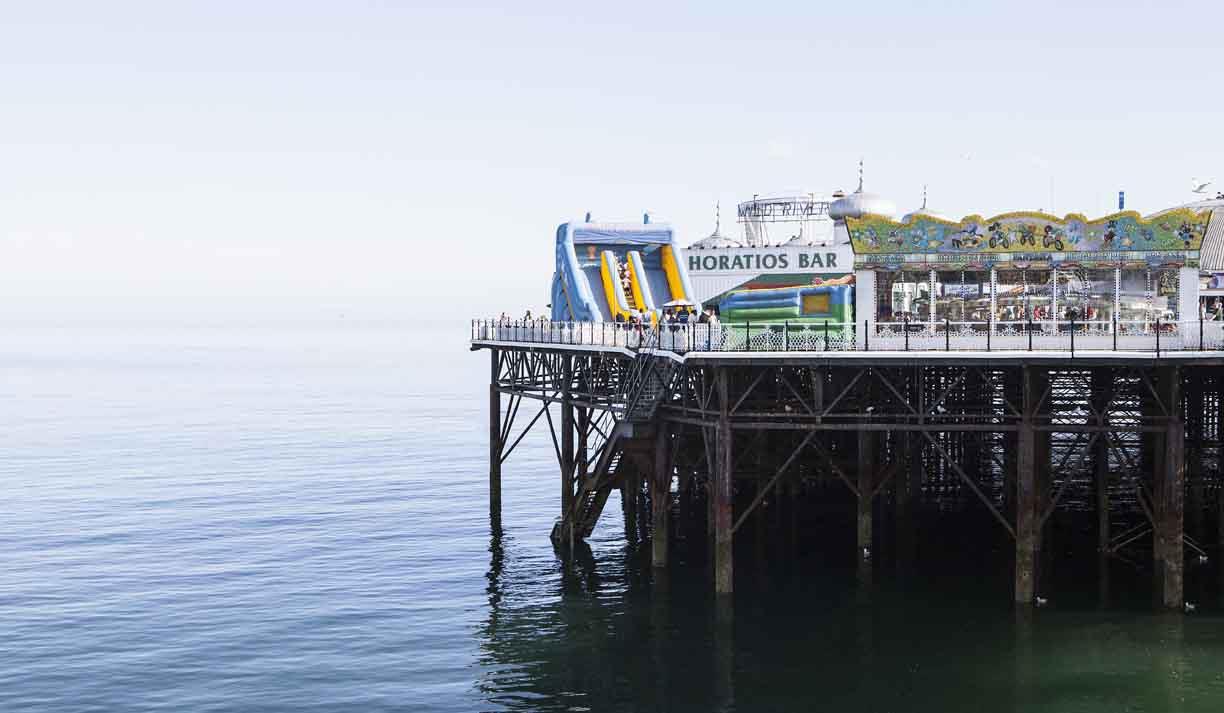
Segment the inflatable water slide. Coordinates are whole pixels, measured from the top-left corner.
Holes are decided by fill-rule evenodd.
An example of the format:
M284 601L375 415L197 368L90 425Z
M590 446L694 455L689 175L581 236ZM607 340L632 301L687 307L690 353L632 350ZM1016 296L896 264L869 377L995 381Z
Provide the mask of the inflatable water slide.
M558 227L556 235L556 266L552 286L552 319L558 321L615 321L618 315L627 318L635 310L649 319L657 317L664 304L677 300L693 300L693 293L685 267L679 259L680 251L672 228L666 224L636 223L593 223L585 222L564 223Z

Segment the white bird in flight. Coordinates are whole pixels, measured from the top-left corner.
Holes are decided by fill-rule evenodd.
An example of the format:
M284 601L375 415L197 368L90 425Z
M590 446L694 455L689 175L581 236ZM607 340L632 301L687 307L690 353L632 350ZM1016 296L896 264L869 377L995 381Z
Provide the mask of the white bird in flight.
M1198 194L1203 194L1207 192L1207 188L1213 183L1209 180L1202 182L1196 178L1192 178L1192 186L1191 192Z

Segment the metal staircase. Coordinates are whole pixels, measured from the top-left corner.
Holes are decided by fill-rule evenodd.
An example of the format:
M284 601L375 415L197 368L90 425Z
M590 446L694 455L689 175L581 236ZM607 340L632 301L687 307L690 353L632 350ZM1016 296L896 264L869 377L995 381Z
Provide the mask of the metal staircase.
M634 423L650 423L662 399L670 390L671 379L675 370L672 362L669 358L638 355L637 359L645 359L652 363L643 371L635 396L626 403L624 419Z
M577 489L571 510L553 528L552 538L555 544L564 544L567 539L564 534L568 529L574 539L586 539L593 530L612 489L620 483L627 449L636 446L648 449L653 420L659 405L669 392L675 369L670 357L638 353L635 357L624 385L624 401L603 413L596 425L610 428L597 430L607 433L607 438L598 449L594 467L588 473L578 473ZM657 340L657 334L652 333L643 347L650 348Z

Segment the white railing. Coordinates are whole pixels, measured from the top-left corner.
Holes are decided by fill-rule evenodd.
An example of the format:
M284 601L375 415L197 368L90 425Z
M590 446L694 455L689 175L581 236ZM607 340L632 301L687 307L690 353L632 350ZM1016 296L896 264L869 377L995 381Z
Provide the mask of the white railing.
M636 349L648 347L679 353L702 351L810 352L815 351L1040 351L1044 352L1111 351L1141 352L1224 351L1224 322L1202 320L1173 322L1115 321L940 322L784 323L754 324L665 324L658 327L605 322L579 322L472 320L471 340L536 344L617 347Z

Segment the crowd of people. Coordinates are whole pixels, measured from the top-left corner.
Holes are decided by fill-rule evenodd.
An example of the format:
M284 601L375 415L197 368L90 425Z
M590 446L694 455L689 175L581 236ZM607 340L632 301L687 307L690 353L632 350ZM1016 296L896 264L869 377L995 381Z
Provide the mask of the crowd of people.
M553 321L543 314L541 314L537 317L533 316L529 308L520 320L516 323L522 325L529 325L533 323L543 324L547 324ZM516 324L506 312L502 312L497 321L498 326L508 327Z
M689 324L718 324L718 317L711 308L699 312L691 306L679 306L674 308L661 310L657 319L660 328L666 328L674 332ZM647 326L652 326L653 320L648 320L650 313L644 314L636 310L632 310L628 313L618 312L613 320L622 328L642 332ZM534 317L530 309L526 311L522 318L516 322L505 312L501 313L497 320L498 326L524 326L534 324L548 325L554 322L543 314Z

